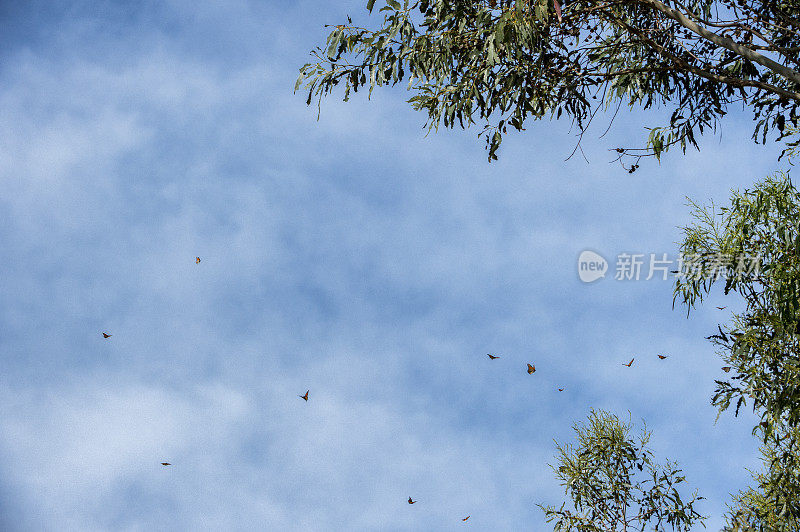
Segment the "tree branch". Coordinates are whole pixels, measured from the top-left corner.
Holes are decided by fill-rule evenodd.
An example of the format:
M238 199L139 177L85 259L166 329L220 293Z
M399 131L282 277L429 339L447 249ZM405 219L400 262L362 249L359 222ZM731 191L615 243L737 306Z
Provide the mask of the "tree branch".
M799 85L800 85L800 73L752 50L735 42L729 38L721 36L707 30L688 18L682 13L671 8L658 0L637 0L642 3L648 5L661 12L695 33L715 44L738 54L775 72Z

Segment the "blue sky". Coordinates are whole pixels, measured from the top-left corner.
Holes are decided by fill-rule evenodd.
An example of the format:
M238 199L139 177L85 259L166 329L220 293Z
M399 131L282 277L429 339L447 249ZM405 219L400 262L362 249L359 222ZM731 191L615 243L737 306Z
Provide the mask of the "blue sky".
M727 315L714 304L737 306L737 300L716 296L687 320L683 309L673 310L670 281L580 283L575 264L582 249L594 249L612 261L619 252L676 254L681 225L689 221L685 198L725 201L732 187L744 187L781 167L778 144L753 145L751 116L732 112L719 135L703 137L701 151L644 162L634 175L610 163L609 147L639 145L656 118L636 112L621 116L605 139L600 126L583 140L588 162L577 156L565 162L576 140L566 123L543 121L504 141L498 162L488 164L477 130L424 134L422 116L411 110L401 89L326 101L320 119L293 90L298 68L326 34L323 25L367 18L359 2L176 2L30 2L0 6L0 364L0 528L7 530L413 530L546 530L536 503L558 504L564 497L551 472L556 440L567 441L592 406L648 422L657 456L678 460L701 495L709 529L718 531L728 494L744 487L757 460L751 417L717 416L709 401L721 363L705 339ZM527 361L537 365L535 376L525 374ZM296 396L310 389L308 404ZM490 363L487 351L503 356Z

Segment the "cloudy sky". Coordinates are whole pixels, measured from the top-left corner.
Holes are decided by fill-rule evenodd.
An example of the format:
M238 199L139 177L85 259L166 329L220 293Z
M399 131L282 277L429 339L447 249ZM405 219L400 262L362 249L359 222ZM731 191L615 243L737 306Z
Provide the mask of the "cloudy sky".
M362 0L174 2L2 2L0 9L0 530L204 530L546 530L538 503L560 504L564 495L550 469L557 441L571 441L573 424L585 418L591 407L607 409L653 430L653 451L682 464L691 486L700 490L709 530L718 530L729 493L744 487L758 462L751 417L717 416L709 401L721 363L704 337L728 316L713 306L740 303L717 295L687 320L684 309L673 310L671 281L617 281L612 278L618 253L676 254L681 225L689 221L685 198L725 201L732 187L744 187L781 167L778 145L755 146L750 115L733 112L717 135L702 138L702 151L645 161L634 175L611 163L610 147L639 145L656 117L624 113L602 140L605 123L584 139L585 156L566 160L577 140L567 124L545 121L505 140L498 161L489 165L477 129L425 135L422 116L410 109L403 89L326 101L320 116L292 91L299 67L326 34L323 24L367 19ZM607 257L612 273L592 285L579 282L576 261L585 248ZM536 375L526 374L526 362L536 363ZM297 397L310 388L308 403Z

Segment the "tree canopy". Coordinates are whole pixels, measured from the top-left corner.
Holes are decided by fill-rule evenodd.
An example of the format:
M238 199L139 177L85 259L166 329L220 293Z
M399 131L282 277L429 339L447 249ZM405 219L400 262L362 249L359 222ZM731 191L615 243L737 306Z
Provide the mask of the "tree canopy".
M703 498L695 494L682 497L679 488L684 487L685 477L675 463L668 461L663 465L657 464L648 445L650 433L643 429L637 437L632 434L633 424L621 422L617 416L601 410L593 410L585 423L574 424L577 441L575 445L558 445L557 465L552 466L570 499L559 507L541 505L548 522L554 522L554 531L609 532L632 530L677 531L688 532L695 523L702 523L704 519L694 508L695 502Z
M748 524L741 530L797 530L800 525L800 224L800 194L786 173L778 173L759 182L751 189L733 192L729 205L718 208L694 205L694 223L684 228L685 236L681 250L684 257L694 257L694 272L677 280L674 297L692 309L719 283L723 283L724 294L738 295L745 303L744 310L733 314L730 322L708 338L716 345L728 369L725 378L716 381L717 387L711 402L722 412L734 406L737 415L741 407L749 406L762 418L752 431L762 438L762 451L766 472L754 474L757 486L738 494L733 522ZM754 523L767 527L758 528Z
M407 79L413 108L427 113L427 128L482 125L491 161L509 127L522 131L526 120L566 116L573 121L582 136L598 110L625 105L642 108L663 107L671 113L668 122L652 129L643 148L616 148L620 158L633 157L628 171L634 171L641 156L659 156L672 146L697 146L697 134L716 127L733 103L753 110L755 121L753 139L763 143L773 131L779 139L788 135L787 124L797 125L800 96L800 1L782 0L566 0L563 5L554 0L384 0L381 25L373 29L354 25L351 18L332 28L325 45L313 50L314 61L303 66L294 90L306 87L309 105L316 96L319 101L343 84L345 101L357 89L394 85ZM376 0L368 0L367 9L372 13Z

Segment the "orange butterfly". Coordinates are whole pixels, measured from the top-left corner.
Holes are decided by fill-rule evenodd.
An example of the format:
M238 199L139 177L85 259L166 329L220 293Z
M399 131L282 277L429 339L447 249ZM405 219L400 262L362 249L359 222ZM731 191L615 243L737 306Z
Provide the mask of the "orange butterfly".
M161 465L164 466L170 466L171 464L172 463L162 462Z
M721 306L723 307L717 306L716 308L720 310L722 310L726 308L726 306Z
M411 497L409 497L408 500L408 504L413 504L417 502L418 501L413 501Z
M487 353L487 356L492 360L499 358L501 357L498 356L494 356L490 354Z
M667 358L667 356L661 355L657 355L659 359L661 359L662 360Z
M466 521L470 518L469 514L468 516L462 519L462 521Z
M199 264L201 261L200 257L196 257L196 264Z
M102 333L102 334L105 339L109 338L113 335L108 334L105 332Z
M533 374L536 370L535 365L528 363L527 366L527 370L528 374Z
M559 393L560 392L564 391L564 388L558 388Z
M633 357L630 362L626 364L625 363L621 364L624 366L631 367L635 359Z
M304 394L306 395L301 395L297 396L307 401L308 401L309 391L311 390L306 390L308 391Z

